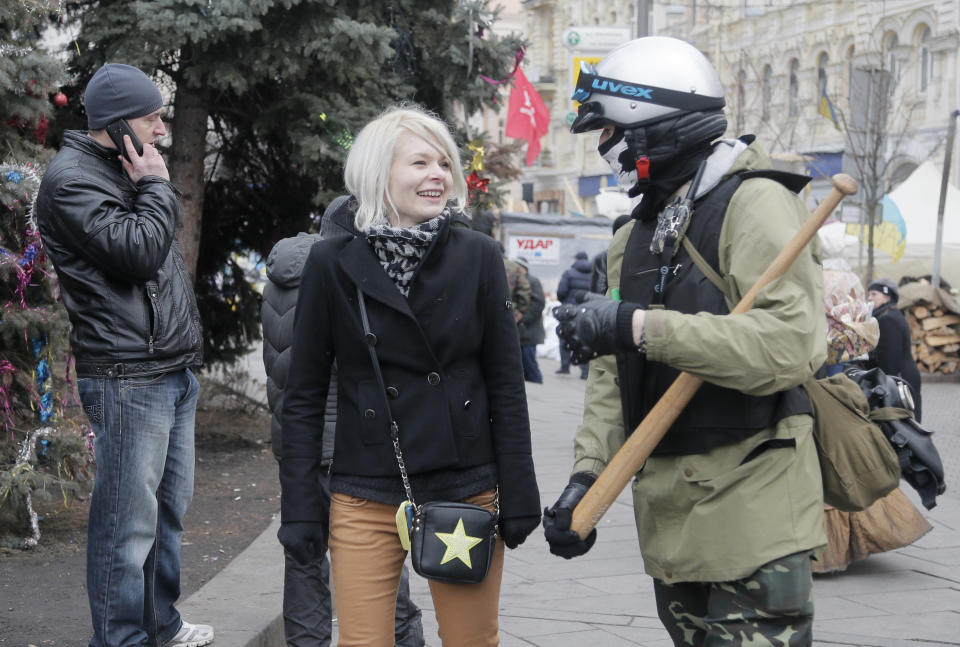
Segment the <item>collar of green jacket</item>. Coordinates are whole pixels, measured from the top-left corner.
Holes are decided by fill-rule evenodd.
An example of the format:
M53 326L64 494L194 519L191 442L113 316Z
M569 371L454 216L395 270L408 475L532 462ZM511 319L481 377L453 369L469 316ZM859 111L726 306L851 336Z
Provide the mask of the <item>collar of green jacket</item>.
M772 162L764 147L750 135L739 139L726 139L720 140L714 144L714 150L708 158L703 177L697 191L697 199L714 188L723 180L735 173L748 170L767 169L772 167Z

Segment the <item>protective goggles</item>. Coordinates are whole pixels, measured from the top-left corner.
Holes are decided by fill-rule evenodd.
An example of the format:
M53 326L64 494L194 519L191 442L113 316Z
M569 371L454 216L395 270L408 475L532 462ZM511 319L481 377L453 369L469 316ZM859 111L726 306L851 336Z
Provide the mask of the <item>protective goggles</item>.
M597 112L599 107L602 115L602 106L588 100L595 94L599 94L636 101L640 101L689 112L705 111L719 109L726 105L723 97L712 97L651 86L642 86L599 75L594 65L581 61L581 69L572 99L583 104L580 108L580 117L586 112Z

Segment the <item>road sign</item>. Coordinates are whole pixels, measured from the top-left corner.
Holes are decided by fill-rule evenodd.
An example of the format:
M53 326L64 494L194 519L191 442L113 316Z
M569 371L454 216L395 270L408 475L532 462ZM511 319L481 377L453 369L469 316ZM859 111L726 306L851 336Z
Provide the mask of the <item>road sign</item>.
M604 53L631 39L631 32L629 28L623 27L583 26L575 26L564 31L562 38L564 45L573 50L582 50L600 52Z

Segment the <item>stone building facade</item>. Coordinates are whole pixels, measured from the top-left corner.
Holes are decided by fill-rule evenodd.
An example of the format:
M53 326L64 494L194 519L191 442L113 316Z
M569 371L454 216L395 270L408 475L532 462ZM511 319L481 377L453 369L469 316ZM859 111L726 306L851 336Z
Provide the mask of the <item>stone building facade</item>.
M574 57L603 54L569 46L563 38L569 28L596 26L629 30L628 37L636 37L638 7L649 6L649 33L679 37L696 45L715 64L727 94L728 136L752 132L784 166L825 177L842 169L856 177L865 171L880 195L903 180L927 158L942 164L950 114L960 106L960 0L677 0L672 3L647 0L525 0L528 74L552 112L551 131L543 140L544 155L523 181L534 183L535 194L555 196L557 211L575 210L577 201L586 212L596 213L594 197L610 173L596 154L594 137L569 135L568 126L573 107L569 99L573 85ZM815 194L826 189L826 179L816 182Z

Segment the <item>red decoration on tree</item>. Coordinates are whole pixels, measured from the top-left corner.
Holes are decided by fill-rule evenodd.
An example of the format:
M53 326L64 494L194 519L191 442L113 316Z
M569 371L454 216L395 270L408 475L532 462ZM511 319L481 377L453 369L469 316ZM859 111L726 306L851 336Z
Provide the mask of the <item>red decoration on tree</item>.
M480 192L487 193L490 180L489 178L481 178L475 170L466 178L467 185L470 192Z
M32 133L34 140L41 145L45 145L46 139L49 129L49 119L45 116L41 116L34 128L33 127Z
M67 105L68 99L66 95L61 92L59 92L54 95L53 100L54 105L58 107L63 107Z

